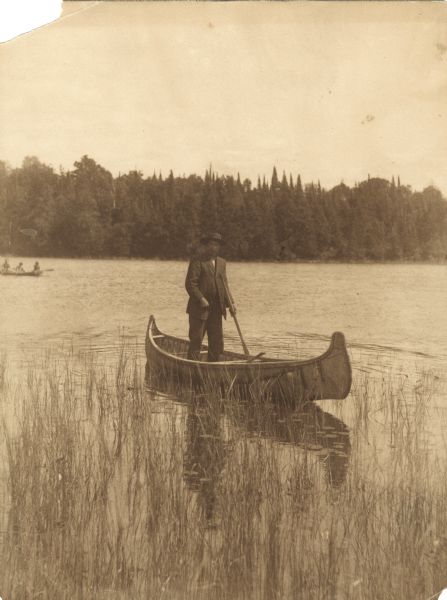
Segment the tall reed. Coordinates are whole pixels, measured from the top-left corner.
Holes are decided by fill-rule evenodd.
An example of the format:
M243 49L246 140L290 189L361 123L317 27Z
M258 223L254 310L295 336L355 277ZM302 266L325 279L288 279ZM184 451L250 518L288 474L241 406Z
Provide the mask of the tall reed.
M7 463L8 524L3 536L0 572L0 595L5 598L56 600L117 598L220 599L428 598L447 584L447 476L444 457L433 458L426 423L434 384L433 376L423 373L414 387L404 380L376 382L358 372L350 399L336 406L349 419L350 431L325 413L276 406L273 401L229 403L221 389L200 398L190 393L187 402L176 402L145 390L139 358L132 348L123 347L113 369L100 365L94 354L49 361L47 368L31 369L23 384L5 387L4 406L14 406L17 414L13 424L4 422L5 459Z

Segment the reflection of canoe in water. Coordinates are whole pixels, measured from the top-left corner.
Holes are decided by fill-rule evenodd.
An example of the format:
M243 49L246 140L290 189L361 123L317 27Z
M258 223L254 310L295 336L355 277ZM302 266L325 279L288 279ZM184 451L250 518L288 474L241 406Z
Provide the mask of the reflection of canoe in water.
M308 360L286 360L246 355L227 351L223 354L221 362L206 362L186 359L189 341L162 333L157 327L153 315L149 320L146 337L147 372L149 378L155 377L155 381L171 381L175 383L197 383L206 387L224 387L231 390L240 386L252 388L256 386L255 392L281 393L300 401L330 399L343 399L349 394L351 383L351 368L343 334L339 332L333 334L328 350L319 357ZM207 355L205 345L203 355Z
M323 464L329 484L333 487L337 487L345 480L351 452L351 446L348 427L344 422L332 414L322 410L317 404L311 403L298 410L292 410L281 403L274 403L269 406L269 410L258 410L246 403L239 403L231 412L229 418L233 425L254 436L272 440L284 444L296 446L317 456Z
M308 403L304 409L297 410L285 407L282 403L273 402L267 406L264 403L261 409L249 403L239 403L211 408L207 406L202 408L188 404L185 435L185 450L183 464L183 478L188 488L198 494L198 501L207 519L213 519L218 492L218 484L226 464L231 458L238 440L247 436L264 439L296 447L315 456L322 466L326 482L332 488L338 488L345 482L350 461L351 449L349 430L344 422L313 403ZM224 433L224 416L235 434L233 441L226 441ZM305 469L302 474L303 478L307 475Z
M11 271L3 272L3 270L0 274L4 276L30 276L37 277L42 275L43 271L20 272Z

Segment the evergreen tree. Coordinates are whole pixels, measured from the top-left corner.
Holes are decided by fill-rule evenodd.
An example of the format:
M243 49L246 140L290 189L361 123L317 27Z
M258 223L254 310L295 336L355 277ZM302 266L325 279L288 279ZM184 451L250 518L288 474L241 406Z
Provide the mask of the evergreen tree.
M447 202L437 188L430 186L419 192L414 192L397 177L397 182L371 176L351 188L342 183L327 192L320 183L303 185L299 174L295 180L284 172L280 181L274 166L270 186L265 178L257 177L257 186L253 189L250 180L219 175L210 168L203 178L196 175L177 177L171 170L165 180L160 172L147 178L137 170L115 177L85 154L69 172L60 169L58 173L34 157L26 157L20 168L11 169L6 163L0 161L0 250L4 253L32 255L81 256L137 256L149 258L186 258L203 231L220 231L226 239L225 253L229 259L267 260L282 259L353 260L445 260L447 256Z

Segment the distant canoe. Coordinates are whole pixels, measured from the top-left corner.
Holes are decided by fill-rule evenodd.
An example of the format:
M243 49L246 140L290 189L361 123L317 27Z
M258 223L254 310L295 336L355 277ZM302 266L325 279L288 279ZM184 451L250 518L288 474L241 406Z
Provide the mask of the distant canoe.
M0 274L4 276L29 276L38 277L42 275L43 271L20 272L10 271L4 272L2 271L1 270Z
M170 381L182 383L198 383L206 387L233 389L238 386L251 388L257 395L259 391L290 396L299 401L334 399L344 399L349 393L351 385L351 368L343 333L333 333L328 350L318 357L307 360L287 360L245 355L233 352L225 351L220 362L195 361L187 359L188 341L177 337L166 335L157 328L154 317L151 316L147 328L146 339L147 373L150 378L153 374L158 381ZM202 356L206 356L206 346L203 346Z

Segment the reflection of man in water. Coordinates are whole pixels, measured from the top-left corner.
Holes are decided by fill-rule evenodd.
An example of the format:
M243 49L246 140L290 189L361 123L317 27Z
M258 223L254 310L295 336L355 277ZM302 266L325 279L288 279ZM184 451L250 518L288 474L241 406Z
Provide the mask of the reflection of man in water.
M183 477L188 488L198 493L198 502L205 516L209 520L213 519L216 499L216 488L220 475L225 463L226 455L225 443L221 436L220 421L220 415L207 408L201 412L191 409L188 414L186 424L186 449L184 457Z
M226 317L226 308L231 307L229 312L235 312L235 308L227 294L228 286L226 271L226 261L217 255L223 242L221 234L213 233L202 237L200 255L194 258L190 262L186 278L185 285L189 298L187 309L189 316L189 335L190 343L188 353L188 358L194 360L200 360L200 353L203 337L207 332L208 340L208 361L213 362L219 361L224 349L222 321L222 317Z

